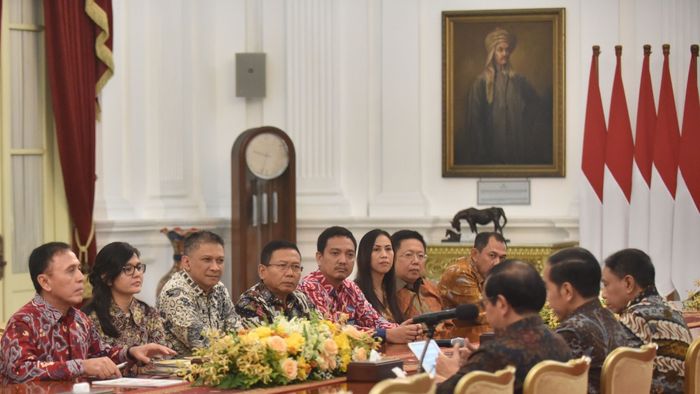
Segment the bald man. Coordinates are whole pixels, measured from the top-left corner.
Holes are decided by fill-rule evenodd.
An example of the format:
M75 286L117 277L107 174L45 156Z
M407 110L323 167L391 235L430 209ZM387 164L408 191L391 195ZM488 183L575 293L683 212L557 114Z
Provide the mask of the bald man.
M552 132L551 113L546 109L548 105L542 100L527 79L514 71L510 61L511 55L516 48L517 42L515 35L499 27L489 33L484 40L486 59L485 69L476 79L471 89L467 107L466 125L464 137L469 146L460 147L466 150L463 158L466 164L547 164L552 162Z

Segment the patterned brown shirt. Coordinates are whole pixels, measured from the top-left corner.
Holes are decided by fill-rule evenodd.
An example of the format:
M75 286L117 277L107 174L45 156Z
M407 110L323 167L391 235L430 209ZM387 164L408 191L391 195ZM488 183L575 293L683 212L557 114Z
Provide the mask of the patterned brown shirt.
M443 308L453 308L459 305L466 304L478 304L482 296L484 283L485 280L478 271L476 267L469 257L463 257L456 260L454 264L446 268L438 285L439 292L442 299ZM481 333L492 331L485 318L485 314L482 310L479 317L475 322L465 322L454 320L454 327L450 334L453 337L465 337L474 342L478 342Z
M630 302L620 315L620 321L633 335L638 344L654 342L658 345L657 355L654 361L654 369L652 387L652 393L683 393L684 381L684 363L686 352L692 340L691 334L680 312L672 309L657 292L655 286L646 289Z
M97 317L97 313L93 310L88 316L93 322L102 341L112 346L123 346L127 347L143 345L149 343L154 343L165 344L165 335L163 325L160 317L157 311L138 299L134 298L129 306L129 312L125 313L116 303L112 302L109 313L111 318L112 323L119 332L120 336L116 338L105 334Z
M523 385L526 375L533 366L544 360L552 360L564 362L571 359L571 353L564 339L546 327L539 316L535 315L520 320L501 330L497 330L494 339L479 347L469 358L464 366L454 375L438 386L437 393L442 394L453 393L458 381L467 373L478 370L492 372L502 369L509 365L513 365L516 369L515 384L515 393L522 393Z
M420 278L412 285L411 285L399 281L400 287L397 293L397 303L404 316L405 320L425 313L434 312L443 310L442 301L436 286L433 282L425 278ZM452 321L445 321L436 327L436 338L447 338L453 327Z
M555 331L565 339L571 349L574 358L579 358L587 355L591 360L588 377L589 382L588 393L598 393L600 388L600 378L602 366L607 355L613 350L620 346L634 346L636 343L611 312L602 306L599 299L595 298L578 307L572 314L562 321Z

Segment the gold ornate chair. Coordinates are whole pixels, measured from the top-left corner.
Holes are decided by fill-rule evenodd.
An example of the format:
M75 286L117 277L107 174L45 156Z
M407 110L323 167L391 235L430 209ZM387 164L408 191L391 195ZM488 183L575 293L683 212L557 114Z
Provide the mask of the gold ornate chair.
M575 394L587 394L588 390L588 372L591 361L589 357L585 356L580 358L571 360L565 363L551 360L542 361L534 366L528 373L524 382L523 390L523 394L550 393Z
M686 354L685 363L685 394L700 394L700 338L696 338L689 347Z
M512 366L507 366L506 368L492 373L481 371L473 371L468 373L461 378L455 388L454 394L512 394L514 389L515 371L517 370Z
M649 343L644 345L639 348L619 347L610 353L606 358L603 364L601 374L601 394L636 393L646 393L650 392L652 382L653 368L653 364L656 354L658 346L654 343Z
M370 390L369 394L434 394L436 390L436 385L433 379L428 373L424 373L402 378L386 379L377 384Z

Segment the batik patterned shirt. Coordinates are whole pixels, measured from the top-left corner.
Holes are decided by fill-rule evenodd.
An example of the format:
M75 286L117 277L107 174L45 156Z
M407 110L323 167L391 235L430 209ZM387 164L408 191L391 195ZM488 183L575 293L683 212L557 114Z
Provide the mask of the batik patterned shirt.
M579 358L587 355L591 360L588 376L589 383L588 388L588 393L598 393L600 389L600 378L602 366L607 355L613 350L620 346L632 346L636 344L629 332L622 327L612 312L602 306L598 298L594 298L579 307L569 316L560 323L555 332L562 336L571 349L574 358Z
M464 257L456 260L454 264L446 268L441 277L438 288L442 303L443 308L454 308L459 305L466 304L471 304L478 305L481 299L483 291L484 279L478 271L475 265L469 257ZM478 320L471 322L466 322L454 320L454 326L450 334L451 337L465 337L472 341L479 341L479 337L481 333L492 331L485 318L485 313L481 309Z
M522 393L523 385L526 375L533 366L544 360L552 360L564 362L571 359L571 353L568 346L562 337L548 329L543 323L539 316L531 316L522 319L501 330L497 330L494 339L484 344L471 354L466 363L457 373L438 386L437 392L441 394L452 394L459 380L467 373L478 370L492 372L502 369L509 365L516 366L514 393Z
M658 293L655 287L651 286L640 293L620 314L620 322L634 335L635 339L641 343L655 342L658 346L657 355L654 361L654 367L652 387L652 393L683 393L684 383L684 363L686 352L692 340L691 334L683 318L681 313L671 308Z
M283 302L268 289L263 282L259 282L242 294L235 306L236 313L242 317L244 325L257 325L261 323L270 323L274 320L275 316L282 315L289 319L296 317L305 318L309 318L312 312L315 311L315 306L303 292L296 290L287 296L287 300Z
M343 280L337 288L327 281L324 275L317 269L302 279L299 289L307 295L314 304L319 313L331 320L336 321L340 320L341 314L348 315L348 323L362 328L373 329L378 337L386 338L386 329L397 327L399 325L388 321L378 313L366 299L363 293L355 283L347 279Z
M235 312L232 300L226 287L220 282L206 293L191 277L186 271L179 271L165 284L158 299L157 308L160 313L165 331L166 343L169 347L176 351L180 357L190 355L194 349L208 346L208 342L205 336L207 331L214 329L224 332L234 331L242 327L240 319Z
M397 301L404 318L408 319L426 313L435 312L443 310L442 302L436 285L428 279L420 278L411 285L399 280L399 289L397 293ZM452 320L442 321L436 328L435 335L436 338L445 338L450 337L453 330L454 325Z
M127 347L112 347L102 342L91 320L82 311L71 307L65 315L45 301L43 297L37 294L30 302L26 304L9 319L5 332L0 341L0 374L2 384L18 383L34 380L72 380L84 374L83 360L88 358L109 357L115 364L127 361Z
M103 342L110 345L125 346L138 346L150 343L156 343L165 345L165 335L163 325L160 317L157 311L138 299L133 298L129 306L129 312L125 313L116 303L112 302L109 312L111 318L111 322L120 334L120 336L115 338L104 333L96 312L93 309L88 315L94 324Z

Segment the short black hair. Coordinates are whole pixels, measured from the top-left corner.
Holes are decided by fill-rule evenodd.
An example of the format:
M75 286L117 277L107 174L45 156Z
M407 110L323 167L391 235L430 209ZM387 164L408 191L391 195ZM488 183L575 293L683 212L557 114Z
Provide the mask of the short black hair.
M344 237L349 238L352 242L356 251L357 247L357 242L354 236L351 231L344 227L338 226L333 226L326 229L318 236L317 243L317 252L323 253L329 239L335 237Z
M201 244L210 243L218 244L224 247L224 242L222 238L217 234L207 230L201 230L190 234L185 237L184 242L183 255L189 255L194 249L198 248Z
M627 275L632 276L641 288L645 288L655 284L655 271L654 266L649 256L644 252L638 249L631 248L621 250L607 257L605 261L605 266L616 275L620 279Z
M49 242L38 247L33 250L30 255L28 264L31 278L35 289L38 294L41 294L42 288L38 281L38 276L45 272L50 262L56 254L63 252L70 251L71 247L67 243L61 242Z
M396 253L400 247L402 241L409 239L415 239L421 242L425 250L427 250L426 242L423 237L419 232L412 230L403 229L396 232L392 234L391 239L392 246L395 252Z
M509 259L501 263L494 266L486 278L485 287L485 295L492 303L498 295L502 295L518 315L531 312L536 313L540 311L544 305L546 297L546 289L545 284L541 276L533 266L523 261Z
M290 249L295 250L301 257L301 254L296 244L292 242L285 240L272 240L265 245L261 251L260 264L267 266L270 263L271 257L274 251L285 249Z
M504 237L500 233L496 232L481 232L476 235L474 242L474 248L481 252L488 244L491 238L495 238L499 242L503 243L505 246L506 242Z
M579 247L569 247L556 252L549 257L548 262L550 266L549 275L549 279L559 287L565 282L569 282L581 296L587 298L596 296L600 293L601 270L599 262L591 252L586 249Z

